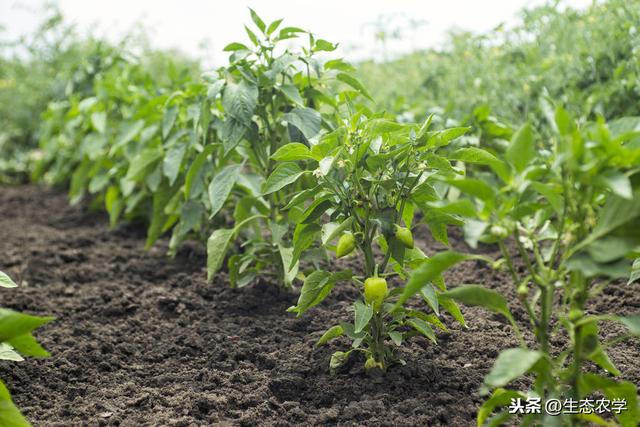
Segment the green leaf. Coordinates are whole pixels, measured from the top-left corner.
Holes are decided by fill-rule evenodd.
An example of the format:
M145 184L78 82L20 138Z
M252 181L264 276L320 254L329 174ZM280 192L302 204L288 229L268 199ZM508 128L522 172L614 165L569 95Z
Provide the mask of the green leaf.
M516 171L520 173L526 168L529 163L535 156L535 150L532 126L528 123L525 123L513 136L511 142L505 153L505 157L508 162L513 165Z
M17 284L5 273L1 271L0 272L0 287L9 288L13 288L17 287Z
M47 357L51 355L42 347L31 333L27 333L13 338L7 341L17 351L21 354L25 356L38 357Z
M435 344L437 343L437 340L435 334L429 324L423 320L419 318L413 318L406 321L406 324L414 329L423 335Z
M16 361L17 362L23 361L24 359L19 353L14 350L12 346L8 344L3 342L4 343L0 343L0 360Z
M207 279L210 283L215 274L221 267L225 257L233 235L234 235L234 229L220 229L213 232L208 239L207 244Z
M629 280L626 285L629 285L634 282L640 279L640 258L636 258L633 263L630 275Z
M316 346L321 346L333 339L343 335L344 333L343 327L340 325L335 325L327 330L319 339L316 343Z
M367 325L373 316L373 309L372 305L363 303L362 301L357 301L353 303L354 311L354 333L359 333L364 330Z
M462 261L470 259L478 259L478 256L462 254L452 251L446 251L437 254L431 258L425 260L417 269L413 271L400 297L394 306L394 310L400 307L410 298L421 290L425 286L435 280L445 271L452 266Z
M143 178L148 169L156 162L163 157L163 150L159 147L149 147L140 152L130 163L125 179L129 181L137 181Z
M337 281L351 280L352 274L351 269L332 274L326 271L316 270L307 276L302 287L298 301L296 305L289 308L287 311L296 313L299 316L309 309L323 301L330 292Z
M279 19L270 23L270 24L267 29L266 33L267 35L271 35L274 31L276 31L279 26L283 20L284 19Z
M266 25L265 24L262 20L252 8L249 8L251 17L256 26L261 30L261 32L265 33L266 29Z
M243 80L239 84L228 82L224 89L222 99L222 103L225 113L229 115L245 126L251 121L258 101L259 92L257 87Z
M151 217L151 222L147 231L147 239L145 245L145 250L150 249L163 232L163 230L167 215L164 212L166 206L174 193L168 186L165 181L161 187L157 189L157 191L153 193L153 209Z
M164 175L168 178L170 186L174 184L180 171L180 167L182 163L184 156L186 148L186 144L176 144L169 149L166 154L163 160L163 171Z
M267 179L263 187L263 194L266 195L278 191L286 186L295 182L301 176L305 173L296 163L289 162L279 164Z
M247 46L241 43L237 42L232 42L224 47L223 51L228 52L232 52L240 50L250 50Z
M422 288L420 292L423 298L435 313L439 316L439 310L438 297L435 289L432 284L428 284Z
M106 126L107 116L105 112L93 112L90 118L91 119L91 123L95 130L102 134L106 132Z
M457 150L451 154L451 159L460 160L467 163L486 165L490 167L504 182L508 183L510 180L510 175L509 170L504 162L500 160L490 153L482 149L474 147L469 147L467 148L462 148Z
M626 409L615 415L622 427L636 427L640 416L638 408L638 397L636 385L628 381L620 381L591 373L585 373L582 377L582 381L586 387L587 394L597 390L602 391L608 400L621 399L626 400Z
M632 315L634 316L618 317L617 316L617 320L625 325L628 329L630 333L636 336L640 336L640 315Z
M0 425L4 427L30 427L30 423L25 419L13 402L8 390L2 381L0 381Z
M373 101L373 100L362 83L357 79L351 75L346 73L338 73L336 76L337 79L345 83L355 89L361 94L367 98Z
M322 39L317 39L315 45L313 49L315 51L325 51L330 52L334 51L337 47L338 45L327 41Z
M0 342L6 342L23 335L30 333L35 329L55 319L54 317L34 316L7 309L0 308Z
M233 164L225 167L213 178L208 188L209 198L211 205L210 214L210 218L212 218L220 211L228 197L239 176L242 166L239 164Z
M314 109L297 107L284 115L284 120L298 129L304 136L307 140L311 139L319 133L322 119L320 113Z
M294 232L293 241L293 251L292 258L289 264L284 266L286 271L291 270L299 260L303 252L311 246L316 239L321 230L320 225L311 223L313 224L298 224Z
M295 104L300 107L304 107L304 101L301 96L296 86L291 84L285 84L280 87L280 89L282 92L289 100Z
M294 248L288 247L278 244L279 251L283 265L284 271L284 279L285 285L289 286L292 284L298 273L299 263L293 259L293 255Z
M461 190L463 192L473 196L487 203L494 203L495 199L495 191L493 187L481 180L472 178L465 178L461 179L452 179L445 181L450 185Z
M615 194L625 199L630 200L633 198L633 194L632 187L631 183L628 177L624 174L620 172L616 171L607 171L602 175L602 179L607 187Z
M353 222L353 217L349 217L340 224L330 222L323 225L322 230L322 244L325 245L341 235L341 234L350 228Z
M308 147L301 143L293 142L294 143L289 143L279 148L271 157L275 160L282 162L291 161L314 159L314 157Z
M174 125L179 111L177 107L171 107L165 111L162 124L162 139L166 139L172 129Z
M501 387L518 378L531 370L536 363L544 357L543 352L520 348L513 348L502 351L498 357L491 371L485 378L484 383L492 388Z
M206 161L208 156L212 153L215 148L215 145L211 144L204 147L203 151L197 155L186 174L184 187L185 197L187 199L189 199L193 187L196 180L199 176L202 169Z
M482 404L478 411L477 420L477 427L484 427L486 421L496 408L510 405L512 399L516 399L519 398L524 399L526 396L519 392L501 388L497 388L492 394L492 396ZM488 424L491 426L499 424ZM503 419L502 422L507 421Z
M459 301L464 304L472 306L480 306L492 311L503 315L509 319L513 319L508 306L506 298L501 294L495 291L490 290L478 285L463 285L450 290L443 293L443 296Z

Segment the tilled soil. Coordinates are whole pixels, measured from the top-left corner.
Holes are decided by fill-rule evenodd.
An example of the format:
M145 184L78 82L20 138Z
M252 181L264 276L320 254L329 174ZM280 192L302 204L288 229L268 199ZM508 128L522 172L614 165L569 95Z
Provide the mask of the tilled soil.
M406 366L393 368L385 377L371 378L363 373L361 360L354 360L335 376L328 375L328 361L332 352L349 346L342 338L321 349L313 345L326 328L351 317L348 309L356 294L347 286L338 286L327 300L299 319L285 311L298 298L265 282L239 290L229 289L224 272L218 275L215 283L206 284L204 251L196 244L187 244L173 261L165 256L167 242L161 242L148 252L144 252L144 229L131 225L109 231L106 217L83 206L70 207L63 192L36 186L0 187L0 267L20 283L20 288L2 290L2 305L35 314L54 315L58 319L37 331L37 337L53 355L47 359L30 359L20 363L3 362L0 371L20 408L35 426L115 425L128 426L288 425L474 426L477 408L484 399L477 394L483 379L500 351L517 344L505 319L478 308L462 307L469 328L462 328L446 314L442 317L452 333L438 333L439 346L415 337L401 351ZM466 262L446 274L449 287L464 283L478 283L497 290L515 302L514 287L507 277L478 262ZM608 287L590 312L639 313L640 295L635 287L618 284ZM610 354L627 379L640 384L640 345L633 341L613 347ZM417 242L429 254L441 247L424 232ZM517 304L511 304L516 318L521 322L522 312ZM609 325L602 334L613 335L621 329ZM481 251L496 257L495 247L483 247ZM453 246L468 251L458 239Z

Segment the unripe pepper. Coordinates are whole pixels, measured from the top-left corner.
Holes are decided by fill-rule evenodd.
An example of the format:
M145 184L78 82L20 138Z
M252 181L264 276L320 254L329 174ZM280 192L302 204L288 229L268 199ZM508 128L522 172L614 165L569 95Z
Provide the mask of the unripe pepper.
M386 279L379 277L371 277L366 279L364 283L365 302L373 304L375 311L379 311L381 307L385 297L388 289Z
M339 239L336 249L336 253L337 259L348 255L356 248L355 237L350 233L344 233Z
M396 225L395 236L406 248L410 249L414 249L414 242L412 233L410 229Z

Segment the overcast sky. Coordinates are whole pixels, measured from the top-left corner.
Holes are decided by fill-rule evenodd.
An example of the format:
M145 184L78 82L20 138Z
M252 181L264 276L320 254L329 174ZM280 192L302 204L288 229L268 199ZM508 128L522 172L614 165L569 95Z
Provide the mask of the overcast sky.
M250 22L248 7L253 7L266 22L285 17L284 25L303 27L330 41L341 43L341 53L351 60L373 57L379 59L383 57L381 42L375 42L376 22L388 22L380 17L394 17L384 28L389 31L400 26L405 28L401 41L388 41L385 53L390 56L420 48L438 46L443 40L448 29L457 28L479 32L487 31L502 23L510 25L517 21L518 13L523 7L543 4L546 0L359 0L217 0L58 0L57 3L68 20L77 24L80 30L115 38L125 33L138 23L143 23L154 47L179 49L190 55L200 58L211 64L218 64L228 56L221 49L231 41L246 41L242 24ZM33 29L43 14L38 14L40 0L21 1L11 0L0 0L0 24L11 37ZM590 4L592 0L564 0L564 4L580 7ZM18 5L28 4L30 12ZM413 20L414 30L410 29Z

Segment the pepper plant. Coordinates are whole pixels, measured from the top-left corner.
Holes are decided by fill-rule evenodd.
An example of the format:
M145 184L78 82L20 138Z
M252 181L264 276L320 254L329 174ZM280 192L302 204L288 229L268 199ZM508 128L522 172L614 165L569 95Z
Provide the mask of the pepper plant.
M577 402L600 394L610 399L626 399L627 409L615 415L621 426L636 426L639 419L636 385L627 381L614 379L621 373L607 354L608 348L621 340L640 335L640 316L622 316L615 314L590 314L589 302L597 299L611 281L629 277L632 261L640 252L640 168L640 146L637 131L624 131L621 122L607 126L602 120L580 127L562 107L552 114L555 137L544 146L537 148L533 129L528 124L516 132L506 150L497 156L478 147L461 148L452 156L476 165L474 176L448 180L447 184L464 192L476 200L479 214L467 224L467 238L473 245L478 240L498 244L503 256L502 264L510 273L519 300L528 316L527 324L536 340L532 348L523 339L519 327L511 322L520 340L520 347L503 350L485 381L482 393L494 392L478 413L478 425L497 425L514 415L505 409L513 399L530 397L541 398L542 408L549 399L572 399ZM444 294L465 304L482 306L513 319L505 297L475 284L451 290ZM521 416L523 424L560 425L610 424L593 411L553 416L543 412ZM602 322L617 322L625 326L627 334L602 342L599 332ZM511 381L528 374L534 379L530 390L514 390L505 388ZM590 362L602 369L606 376L587 368ZM631 280L638 277L638 261Z
M54 317L45 317L28 315L8 309L0 308L0 360L19 362L24 360L23 356L46 357L50 354L39 344L32 334L33 330L51 321ZM4 426L21 427L29 427L29 423L14 404L4 383L0 379L0 424ZM0 288L14 288L18 285L6 274L0 271Z
M350 282L362 296L353 303L354 323L343 322L330 328L317 342L321 345L344 334L353 341L350 350L334 352L329 367L335 372L355 352L363 353L366 370L385 370L392 365L403 362L396 353L395 348L414 335L423 335L435 344L436 336L433 327L448 330L439 318L442 308L464 325L464 320L456 304L442 295L446 288L441 273L451 265L470 256L445 251L429 259L415 244L411 231L419 212L435 238L447 244L447 224L460 225L460 214L467 214L472 207L468 201L445 203L441 199L437 177L452 177L459 173L438 150L468 130L464 127L429 132L430 118L422 125L400 124L360 108L336 130L323 136L311 149L286 144L279 152L279 159L290 162L312 158L314 183L307 189L294 196L285 208L296 225L293 241L293 256L288 268L292 268L302 253L319 240L324 247L335 249L338 259L355 253L362 260L363 270L360 275L349 269L331 271L315 269L306 275L298 302L288 310L300 315L324 300L339 281ZM410 295L394 284L406 280L408 289L417 289L426 307L422 309L404 305Z
M306 187L304 168L295 163L279 163L282 146L290 144L303 152L316 143L323 132L331 131L335 126L333 122L334 113L339 106L339 99L334 96L336 82L343 82L353 92L368 96L360 83L351 75L352 67L338 59L320 61L317 54L335 51L336 45L316 37L297 27L280 27L282 20L276 20L268 25L251 9L251 17L257 31L245 27L250 43L246 45L236 41L226 46L225 51L231 52L228 65L208 75L210 97L219 101L221 115L213 122L221 145L217 150L217 157L227 165L219 169L209 185L212 217L219 214L224 204L233 204L233 228L218 228L208 239L208 274L210 281L221 266L231 244L239 238L243 249L229 257L228 264L232 286L244 286L258 277L272 276L276 282L290 288L297 273L297 259L293 262L294 268L289 269L294 254L291 246L292 230L286 214L281 208L298 192ZM299 50L283 48L284 43L302 36L308 37L308 43Z

